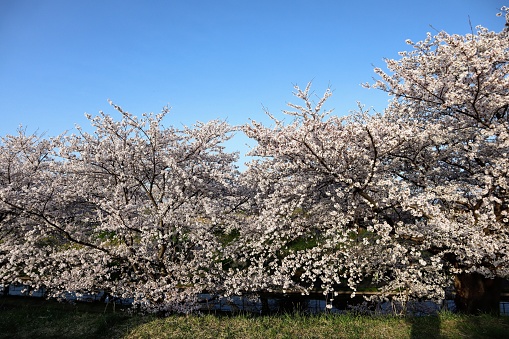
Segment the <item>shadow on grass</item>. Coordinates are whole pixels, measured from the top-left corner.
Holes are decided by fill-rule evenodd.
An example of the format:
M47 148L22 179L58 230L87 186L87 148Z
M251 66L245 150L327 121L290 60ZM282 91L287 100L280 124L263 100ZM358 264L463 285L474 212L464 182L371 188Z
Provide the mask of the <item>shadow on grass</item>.
M142 317L133 317L120 310L114 311L110 308L106 309L104 304L82 303L71 304L36 298L16 297L0 297L0 338L107 338L122 337L125 332L138 325L149 320Z
M456 326L459 332L464 336L469 336L473 338L488 338L492 339L501 338L509 338L509 317L505 316L492 316L485 314L480 315L474 315L463 318L461 321L458 321Z
M411 325L411 333L410 338L414 339L427 338L440 338L440 332L441 324L440 317L436 315L429 315L431 316L411 317L408 321Z
M411 325L411 338L485 338L489 339L500 338L509 338L509 317L505 316L496 316L484 314L482 315L472 315L458 314L447 312L442 312L437 315L420 317L408 318L407 323Z

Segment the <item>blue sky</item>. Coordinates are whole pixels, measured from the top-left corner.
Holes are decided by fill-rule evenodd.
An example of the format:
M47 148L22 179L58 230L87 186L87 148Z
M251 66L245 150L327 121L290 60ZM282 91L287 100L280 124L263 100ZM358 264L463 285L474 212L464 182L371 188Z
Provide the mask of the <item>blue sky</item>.
M384 67L383 58L397 58L397 52L408 49L404 39L422 40L428 31L443 30L452 33L464 34L470 32L469 17L474 27L479 24L496 31L503 29L504 21L496 16L498 8L509 3L497 0L385 1L279 0L151 1L120 0L83 1L61 0L0 0L0 135L13 134L21 123L29 132L38 131L54 136L66 130L73 131L74 125L88 126L84 113L97 114L100 110L114 114L107 100L111 100L133 114L140 115L144 112L159 112L164 105L172 106L172 113L165 123L169 125L191 124L197 120L226 119L232 124L246 123L250 119L267 122L262 105L277 115L292 99L293 83L304 87L310 79L318 96L330 85L335 91L325 108L335 108L335 114L343 115L356 108L357 101L382 111L387 101L385 94L361 88L360 83L372 81L374 66ZM239 136L227 147L245 152L246 139Z

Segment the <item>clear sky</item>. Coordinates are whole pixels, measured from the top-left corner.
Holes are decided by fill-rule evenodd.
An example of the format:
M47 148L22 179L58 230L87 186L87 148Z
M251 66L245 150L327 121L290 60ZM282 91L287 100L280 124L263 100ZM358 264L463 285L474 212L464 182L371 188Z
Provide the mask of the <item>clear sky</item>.
M62 0L0 0L0 135L13 134L21 123L30 132L38 131L54 136L66 130L73 131L74 125L88 126L84 113L97 114L100 110L114 114L107 101L111 99L125 110L137 115L147 112L159 112L164 105L172 106L172 114L165 125L191 124L197 120L226 119L232 124L246 123L250 119L267 122L262 106L277 115L292 98L293 83L303 87L312 79L316 94L320 96L329 84L335 93L325 108L335 108L335 114L343 115L356 108L357 101L382 111L388 99L383 93L362 88L359 84L373 80L373 66L384 67L384 58L397 58L397 52L408 49L404 39L423 40L427 32L438 30L461 34L470 33L469 19L474 27L479 24L498 32L504 27L504 19L495 16L499 8L509 3L501 0L409 0L405 1L339 0L179 0L92 0L84 1ZM245 138L237 137L229 147L246 153Z

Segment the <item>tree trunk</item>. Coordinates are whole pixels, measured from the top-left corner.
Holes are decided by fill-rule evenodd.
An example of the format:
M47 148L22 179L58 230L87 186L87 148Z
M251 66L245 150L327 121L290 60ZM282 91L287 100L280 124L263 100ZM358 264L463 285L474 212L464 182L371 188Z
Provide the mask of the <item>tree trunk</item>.
M500 315L500 298L502 287L502 279L500 278L489 279L477 273L464 273L455 276L454 286L456 291L455 302L456 307L459 312L469 314L475 314L486 313L496 315Z
M261 314L264 315L270 314L270 309L268 301L268 295L269 294L261 292L263 293L260 293L260 299L262 308L261 309Z

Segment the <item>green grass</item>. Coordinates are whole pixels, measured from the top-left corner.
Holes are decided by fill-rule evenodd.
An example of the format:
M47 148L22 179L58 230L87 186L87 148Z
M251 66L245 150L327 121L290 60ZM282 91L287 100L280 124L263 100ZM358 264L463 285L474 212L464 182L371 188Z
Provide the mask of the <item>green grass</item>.
M34 299L10 298L0 298L0 338L244 338L381 338L509 338L509 317L477 316L468 316L445 313L435 316L409 318L382 316L376 317L349 315L320 315L314 316L298 315L256 316L244 315L226 316L204 315L159 317L151 316L130 315L117 309L114 313L111 305L106 308L101 304L82 304L72 305Z

